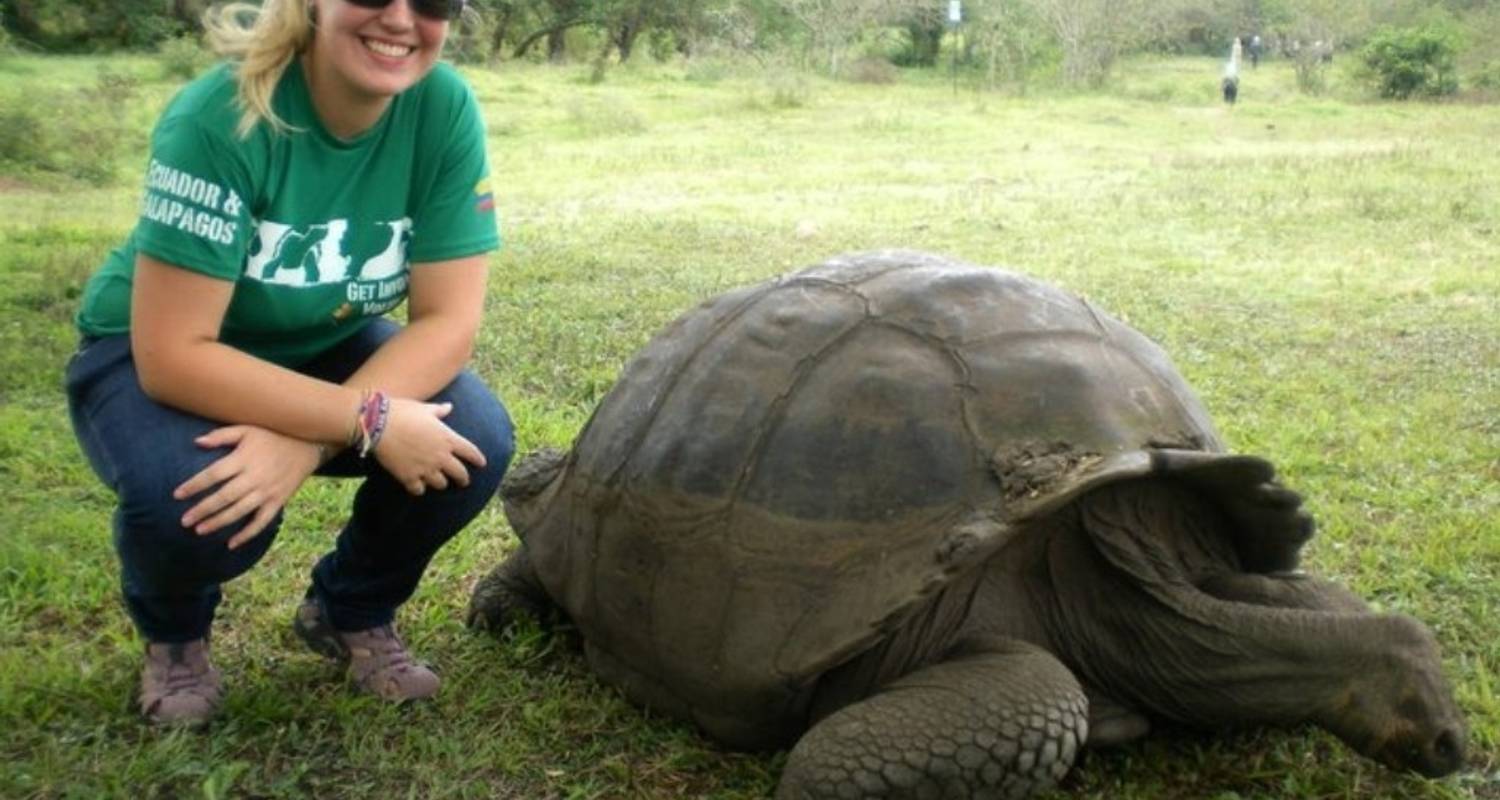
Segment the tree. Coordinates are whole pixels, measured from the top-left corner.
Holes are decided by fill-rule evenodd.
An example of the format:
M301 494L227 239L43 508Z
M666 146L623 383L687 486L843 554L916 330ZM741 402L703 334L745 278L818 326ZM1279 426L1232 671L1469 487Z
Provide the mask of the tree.
M1144 42L1160 36L1180 3L1175 0L1026 0L1032 11L1051 31L1062 51L1062 69L1064 81L1074 85L1098 86L1106 80L1114 64L1121 55Z
M1386 28L1375 34L1359 54L1366 72L1383 98L1407 99L1414 95L1438 96L1456 93L1458 86L1457 74L1458 30L1441 24L1412 28Z
M175 14L181 8L186 14L191 4L157 0L10 0L4 4L3 19L7 28L19 37L49 51L73 51L115 48L150 48L184 30L184 24ZM197 27L198 21L194 17L186 27Z
M907 66L931 67L936 65L947 26L946 9L938 2L920 5L907 11L902 24L908 36L908 46L897 62Z
M1324 88L1325 72L1339 46L1358 39L1370 29L1375 11L1373 6L1382 0L1265 0L1264 8L1272 26L1278 30L1281 50L1294 61L1299 89L1307 93L1318 93Z
M1055 46L1043 24L1031 5L1023 0L971 0L966 21L970 45L975 55L982 60L986 85L993 89L1002 80L1024 87L1029 74L1049 51L1055 52Z
M810 50L826 62L828 74L837 76L840 72L844 55L864 31L893 21L920 4L920 0L778 0L778 4L787 14L801 23L807 33Z

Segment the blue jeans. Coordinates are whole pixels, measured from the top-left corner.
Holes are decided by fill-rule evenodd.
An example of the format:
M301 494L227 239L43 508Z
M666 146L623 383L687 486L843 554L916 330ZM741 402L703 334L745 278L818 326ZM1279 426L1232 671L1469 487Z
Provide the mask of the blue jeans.
M126 334L88 339L67 365L66 384L74 432L94 470L119 498L113 521L114 544L122 566L122 589L127 610L144 638L154 642L185 642L206 636L221 596L220 585L247 571L267 552L281 524L281 513L257 536L232 551L225 544L250 518L203 537L180 525L180 519L195 501L173 499L172 489L230 451L201 449L193 439L224 424L159 404L142 391ZM476 445L486 455L486 468L469 467L470 485L412 496L372 458L362 459L348 449L321 467L316 475L363 478L348 519L333 548L313 568L309 594L322 600L334 628L354 632L390 623L396 608L411 596L432 556L484 508L494 495L514 451L512 422L498 398L472 373L464 371L431 400L454 404L444 423ZM359 333L297 369L305 375L341 383L400 328L393 322L377 319Z

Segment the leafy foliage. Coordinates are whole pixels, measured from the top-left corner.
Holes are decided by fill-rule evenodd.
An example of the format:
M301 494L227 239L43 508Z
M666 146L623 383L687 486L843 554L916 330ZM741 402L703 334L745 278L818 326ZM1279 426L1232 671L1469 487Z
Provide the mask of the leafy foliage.
M1407 99L1416 96L1434 97L1453 94L1458 90L1457 59L1459 40L1458 32L1446 26L1431 25L1418 28L1384 29L1376 33L1361 51L1362 63L1379 94L1384 98Z
M160 0L12 0L4 6L4 26L19 37L47 51L64 52L122 48L147 49L196 25L202 4L185 0L164 3Z
M215 57L212 52L205 48L196 36L180 35L163 41L157 49L157 55L162 67L164 78L186 80L193 78L213 63Z

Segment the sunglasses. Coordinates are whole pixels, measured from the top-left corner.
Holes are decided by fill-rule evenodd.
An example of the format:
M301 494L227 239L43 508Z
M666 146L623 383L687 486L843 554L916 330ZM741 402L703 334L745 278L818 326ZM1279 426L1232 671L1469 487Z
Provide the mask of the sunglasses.
M466 0L409 0L412 10L417 14L430 19L447 21L455 18L461 14L466 4ZM389 5L392 0L345 0L352 5L368 9L379 9Z

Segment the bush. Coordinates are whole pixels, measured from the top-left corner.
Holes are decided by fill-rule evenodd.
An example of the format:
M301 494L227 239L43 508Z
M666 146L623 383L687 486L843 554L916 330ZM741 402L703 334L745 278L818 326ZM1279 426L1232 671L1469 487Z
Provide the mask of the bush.
M162 42L157 51L158 60L162 67L164 78L188 80L196 76L213 63L215 57L211 52L203 47L196 36L178 36Z
M766 78L766 83L770 91L770 106L779 109L793 109L807 106L811 97L811 87L807 78L799 72L784 69L771 71Z
M117 48L152 48L162 41L180 33L188 25L174 16L169 3L165 5L159 0L31 0L30 2L1 4L10 6L4 15L11 32L48 52L83 52Z
M1434 97L1453 94L1458 90L1457 69L1457 54L1459 50L1459 35L1453 28L1442 25L1429 25L1417 28L1384 29L1376 33L1361 51L1361 61L1367 76L1382 98L1407 99L1414 96Z
M878 84L891 84L897 81L898 73L897 69L890 61L879 57L868 56L859 59L850 66L848 72L848 79L855 83Z
M1473 73L1470 80L1474 87L1492 91L1500 89L1500 60L1494 60L1486 63L1476 68Z

